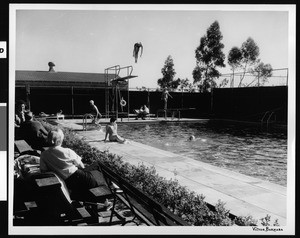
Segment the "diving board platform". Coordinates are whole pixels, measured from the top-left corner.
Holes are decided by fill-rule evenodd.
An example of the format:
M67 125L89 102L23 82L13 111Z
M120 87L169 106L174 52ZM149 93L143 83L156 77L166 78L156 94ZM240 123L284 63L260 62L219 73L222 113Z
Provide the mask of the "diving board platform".
M133 70L133 66L126 66L122 67L119 65L115 65L105 69L105 73L104 71L106 81L105 98L105 114L107 119L111 115L115 115L118 120L119 115L122 119L124 116L125 113L129 120L129 85L128 80L139 76L132 75ZM114 75L114 77L110 79L109 75ZM128 91L126 97L124 91Z
M130 75L123 77L119 77L119 76L115 78L110 80L112 82L116 82L125 81L132 78L139 77L137 76Z

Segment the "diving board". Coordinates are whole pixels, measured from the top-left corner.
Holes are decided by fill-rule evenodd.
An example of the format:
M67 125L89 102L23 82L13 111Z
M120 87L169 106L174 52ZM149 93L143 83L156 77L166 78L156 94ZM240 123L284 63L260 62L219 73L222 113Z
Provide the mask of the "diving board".
M117 76L116 78L109 80L112 82L116 82L125 81L125 80L137 77L138 76L129 75L128 76L122 77Z

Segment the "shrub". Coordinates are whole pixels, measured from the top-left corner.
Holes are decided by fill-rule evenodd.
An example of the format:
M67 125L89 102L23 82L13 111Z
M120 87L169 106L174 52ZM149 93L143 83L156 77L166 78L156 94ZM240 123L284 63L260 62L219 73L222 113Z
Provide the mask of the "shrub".
M255 226L257 224L257 220L253 219L253 217L251 216L238 216L240 217L236 217L234 221L236 225L243 226Z
M271 218L271 216L267 214L266 217L259 219L261 220L261 224L264 226L270 226ZM278 219L276 219L273 224L273 226L279 226L278 221Z

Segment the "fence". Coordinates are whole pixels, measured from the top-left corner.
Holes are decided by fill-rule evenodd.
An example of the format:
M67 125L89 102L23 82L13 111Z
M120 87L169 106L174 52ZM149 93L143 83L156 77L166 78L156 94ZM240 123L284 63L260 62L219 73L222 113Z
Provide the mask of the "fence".
M229 88L215 88L210 92L203 93L195 92L170 92L172 97L168 101L168 108L196 108L192 110L183 111L182 117L197 118L225 118L254 121L259 121L267 111L276 109L278 121L287 122L287 116L288 90L287 86L277 86L275 87L251 87ZM89 112L89 100L93 98L101 113L105 113L105 89L101 88L79 88L63 87L59 88L55 87L31 87L30 102L31 109L36 116L41 112L48 114L54 114L59 111L62 110L65 115L83 115ZM134 109L138 109L145 104L149 106L151 113L155 113L160 109L164 109L164 102L160 91L148 91L129 91L129 95L127 105L122 109L126 112L132 113ZM24 88L16 88L16 99L26 99L26 89ZM121 91L121 95L127 95L128 91Z
M222 74L216 81L218 87L228 88L241 87L245 87L276 86L287 86L288 84L288 71L287 67L282 69L275 69L271 71L271 75L269 77L265 77L261 76L261 71L260 73L256 72L257 73L247 72L243 73L243 72L230 73L226 74Z
M268 111L272 111L276 112L277 122L287 123L287 118L288 88L285 86L277 86L275 87L266 87L222 88L215 88L213 91L213 95L211 105L211 115L216 118L222 118L238 120L259 121L263 118L264 114Z

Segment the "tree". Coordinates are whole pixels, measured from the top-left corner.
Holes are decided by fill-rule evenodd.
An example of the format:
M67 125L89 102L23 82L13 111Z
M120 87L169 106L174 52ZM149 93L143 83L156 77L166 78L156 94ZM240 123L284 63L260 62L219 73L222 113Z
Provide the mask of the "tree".
M195 85L193 83L189 83L188 88L189 92L195 92L196 90Z
M250 70L250 71L255 77L255 78L250 84L246 85L249 86L255 81L257 81L257 86L264 85L267 81L268 83L268 78L272 76L272 72L273 70L271 65L269 64L265 64L262 62L255 66L255 68Z
M178 86L180 82L180 79L174 80L175 75L176 73L174 69L174 65L172 57L169 55L166 60L164 66L161 70L163 77L159 79L158 80L157 82L161 89L165 88L169 88L176 89Z
M269 64L265 64L260 61L259 57L260 51L258 46L252 38L248 36L248 39L242 44L241 48L234 47L229 51L228 58L228 64L230 65L233 72L233 80L234 78L234 71L237 69L242 69L242 75L240 76L240 80L238 86L242 86L242 83L247 72L248 72L255 76L255 79L250 83L246 86L250 86L253 82L257 81L259 85L259 79L262 86L266 82L268 77L272 76L272 66Z
M218 67L225 67L224 60L225 60L225 56L222 50L224 48L224 44L220 43L223 38L221 33L218 21L215 21L207 30L206 34L200 40L200 45L195 49L196 66L193 71L194 83L198 83L200 91L207 91L212 88L216 86L215 79L221 75L217 68Z
M145 86L139 87L137 85L136 89L140 91L148 91L148 90Z
M219 83L218 88L223 88L224 87L228 84L229 80L226 78L224 78L220 84Z
M255 42L250 36L242 45L241 49L242 55L241 63L243 68L243 74L241 77L239 84L239 86L241 86L246 72L247 72L248 66L249 68L252 66L257 63L258 58L260 51L259 53L259 48Z
M183 79L178 79L180 80L179 85L180 88L183 93L183 90L188 88L189 84L189 79L187 78Z
M182 93L181 102L181 106L183 109L183 93L184 89L185 89L189 86L189 82L188 78L184 78L186 79L179 79L180 81L179 85Z
M241 67L242 54L241 50L237 47L233 47L229 52L228 57L228 63L231 67L231 69L233 73L231 83L231 87L235 86L234 85L234 74L235 70Z
M175 89L178 88L179 84L180 86L180 78L176 78L178 79L172 81L171 84L171 88Z
M238 85L239 87L241 86L246 73L251 67L259 62L258 58L260 51L259 53L259 48L255 42L251 37L247 37L249 38L244 42L242 44L241 48L235 47L234 47L229 51L228 58L228 62L232 69L233 73L233 78L234 76L234 70L240 67L243 71L241 77L240 75L240 80Z

